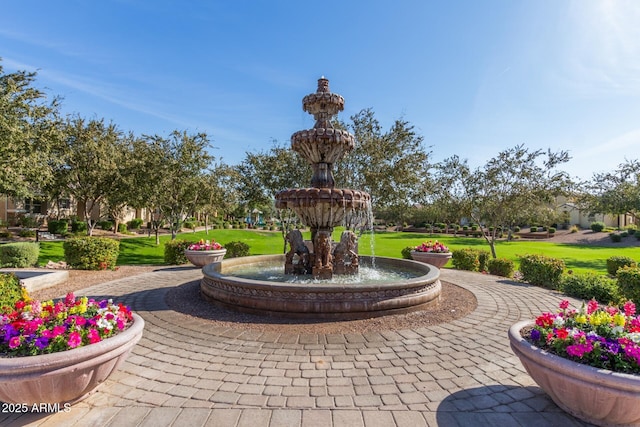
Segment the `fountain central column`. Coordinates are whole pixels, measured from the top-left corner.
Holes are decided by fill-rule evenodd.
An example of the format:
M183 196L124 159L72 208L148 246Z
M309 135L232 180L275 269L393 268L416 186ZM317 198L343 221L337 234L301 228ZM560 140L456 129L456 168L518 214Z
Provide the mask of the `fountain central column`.
M363 191L335 188L332 165L355 147L355 137L347 131L333 128L331 118L344 109L344 97L330 92L328 79L323 77L318 80L317 91L303 98L303 110L314 116L315 124L313 128L296 132L291 137L292 149L308 161L312 169L311 188L283 190L276 195L276 207L293 209L305 225L310 226L312 239L309 245L300 244L302 237L299 231L295 230L290 232L287 237L290 246L284 272L299 274L311 273L315 277L322 279L331 278L334 273L341 274L358 272L357 238L352 231L345 231L339 243L332 243L332 233L335 226L347 223L355 227L358 223L352 219L360 217L363 211L367 211L370 205L370 195Z

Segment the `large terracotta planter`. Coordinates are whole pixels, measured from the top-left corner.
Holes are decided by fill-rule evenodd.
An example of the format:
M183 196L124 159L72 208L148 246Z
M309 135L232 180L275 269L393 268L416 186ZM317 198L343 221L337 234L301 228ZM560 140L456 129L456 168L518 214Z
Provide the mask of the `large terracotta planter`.
M220 262L224 257L226 253L226 249L221 249L217 250L207 250L203 251L189 250L184 251L186 257L190 262L196 266L201 267L216 262Z
M31 405L43 403L73 403L83 399L99 385L106 380L108 376L121 365L143 334L144 320L138 315L133 313L134 320L128 328L111 337L100 342L57 353L9 358L0 358L0 402Z
M437 268L442 268L449 260L452 256L452 252L440 253L412 251L411 252L411 256L413 260L425 263L432 265Z
M513 325L508 333L512 350L516 354L531 377L552 399L559 407L574 416L590 423L602 426L640 426L640 376L613 372L577 363L547 352L526 341L521 335L521 329L534 326L534 321L522 321Z

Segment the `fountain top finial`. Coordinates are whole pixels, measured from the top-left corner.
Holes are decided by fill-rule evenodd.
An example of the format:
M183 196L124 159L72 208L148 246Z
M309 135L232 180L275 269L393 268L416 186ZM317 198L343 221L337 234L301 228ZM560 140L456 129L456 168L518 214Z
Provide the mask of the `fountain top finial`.
M329 80L323 76L322 75L320 79L318 79L318 84L317 93L321 93L323 92L328 93L330 92L329 87Z

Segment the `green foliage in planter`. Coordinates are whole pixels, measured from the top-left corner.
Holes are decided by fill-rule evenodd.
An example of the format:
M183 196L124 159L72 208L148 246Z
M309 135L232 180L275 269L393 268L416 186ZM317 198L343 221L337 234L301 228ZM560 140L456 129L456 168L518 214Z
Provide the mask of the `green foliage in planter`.
M32 242L18 242L16 243L9 243L0 246L0 267L21 268L32 267L38 263L39 250L40 248L38 243Z
M232 258L248 256L250 252L250 246L244 242L238 241L232 241L225 244L224 247L227 251L224 258Z
M114 239L103 237L87 237L70 238L63 243L63 247L66 263L73 268L83 270L102 270L115 268L117 259L119 254L119 248L120 242Z
M521 228L519 226L515 226L513 229L514 233L515 231L516 233L521 231Z
M24 228L25 229L21 229L19 233L19 236L25 238L31 238L36 236L36 230Z
M634 267L638 264L630 257L626 256L612 256L606 260L607 270L608 274L614 277L619 269L626 266L630 266Z
M556 230L556 228L554 227L549 227L548 230L549 234L555 234Z
M552 289L557 289L559 285L561 277L565 267L564 260L553 258L538 254L528 254L520 257L520 271L523 276L523 280L532 284Z
M67 233L68 231L68 224L67 220L49 220L47 224L47 231L52 234L56 234L63 235Z
M538 227L537 226L533 226L531 227L530 228L530 232L536 232L538 231Z
M139 229L142 225L144 221L140 218L135 218L127 222L127 226L129 230L134 230Z
M408 246L401 250L401 255L403 259L407 259L411 260L412 259L411 255L411 251L414 250L414 247Z
M490 274L505 277L513 277L514 272L515 268L513 261L505 258L497 258L495 259L490 259L487 263L487 268Z
M640 268L636 266L636 267L627 266L619 269L616 274L620 291L623 295L625 297L634 301L640 301Z
M622 237L621 235L616 233L611 233L610 236L611 240L616 243L621 242Z
M192 242L187 241L179 239L174 239L176 240L171 240L164 243L164 263L172 265L180 265L185 264L189 262L184 253L184 252Z
M601 232L605 229L605 225L604 222L594 222L590 224L590 226L591 230L595 232Z
M0 311L6 311L5 307L9 310L13 309L16 302L25 297L28 296L26 289L22 286L18 277L13 273L0 273Z
M566 294L573 297L585 300L589 300L594 298L598 301L605 304L618 302L620 298L620 294L616 280L593 272L580 273L564 275L561 281L560 290Z

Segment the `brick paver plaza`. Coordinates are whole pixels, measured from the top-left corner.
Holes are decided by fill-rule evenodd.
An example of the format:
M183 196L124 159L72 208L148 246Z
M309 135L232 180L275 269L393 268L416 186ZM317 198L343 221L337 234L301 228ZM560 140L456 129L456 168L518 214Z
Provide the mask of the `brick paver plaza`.
M562 296L548 290L490 276L453 270L442 270L441 278L472 291L478 301L478 308L468 316L446 324L403 330L373 331L363 334L287 334L246 331L241 327L223 328L210 321L192 317L170 310L165 303L165 294L172 287L200 279L200 269L184 268L167 269L93 286L80 291L78 295L109 295L130 305L146 322L143 338L123 366L93 394L66 412L47 414L0 414L1 426L222 426L368 426L576 426L585 424L562 412L536 385L510 350L507 329L519 319L528 319L543 311L554 310Z

